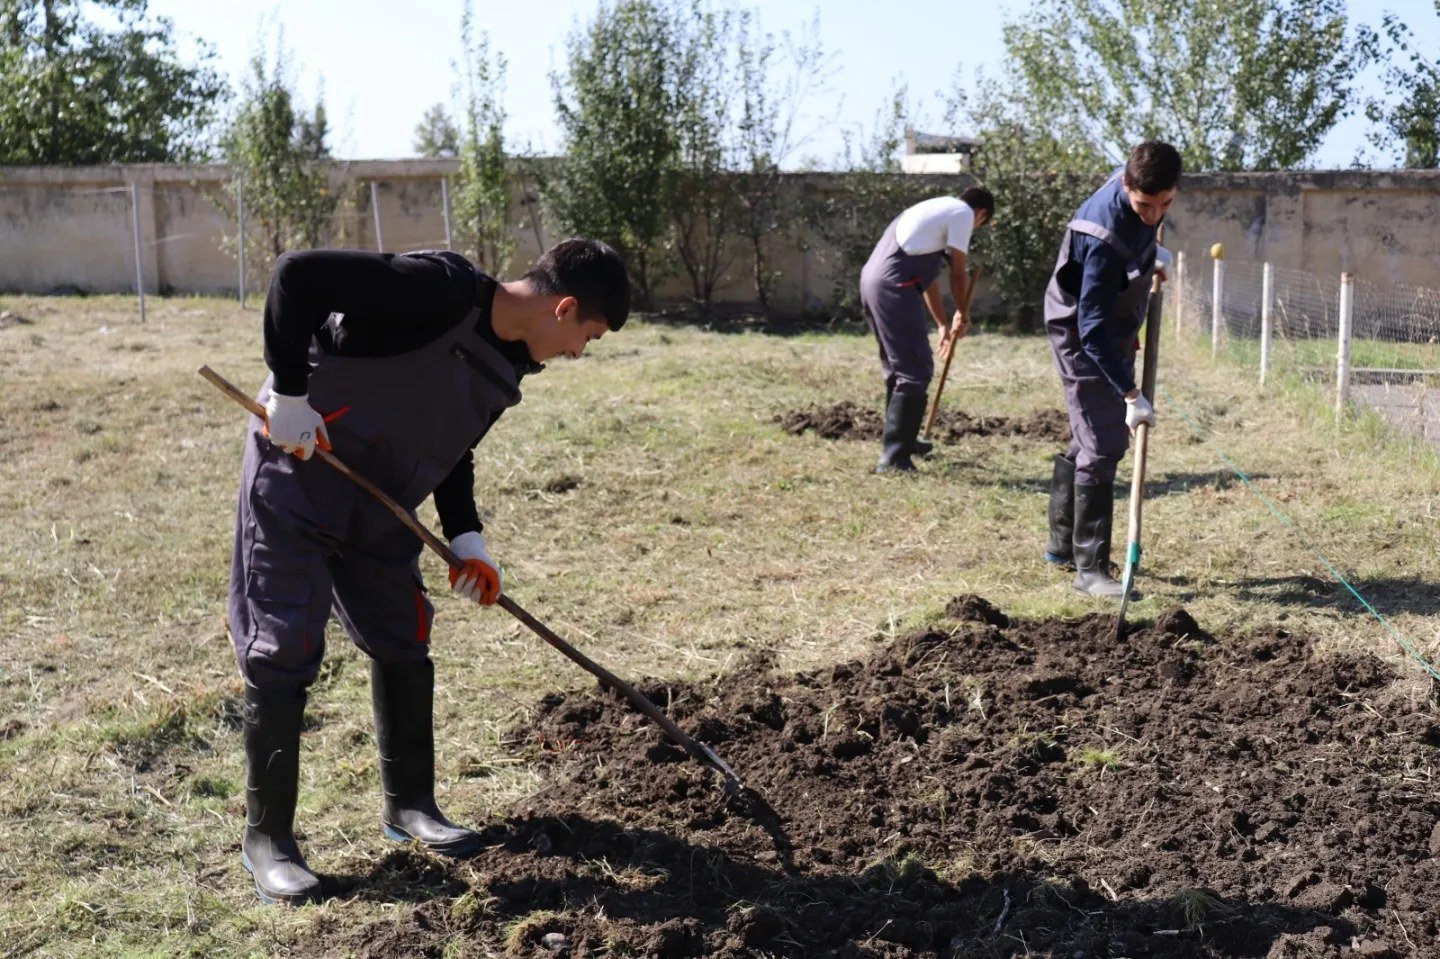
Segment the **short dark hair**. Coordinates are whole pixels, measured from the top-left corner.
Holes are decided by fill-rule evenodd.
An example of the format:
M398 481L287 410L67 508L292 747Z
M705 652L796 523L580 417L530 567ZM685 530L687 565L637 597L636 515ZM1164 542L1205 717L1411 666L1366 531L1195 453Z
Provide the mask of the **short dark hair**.
M988 189L973 185L962 192L960 199L976 212L983 210L993 219L995 207L995 200L993 194Z
M542 295L574 296L579 304L580 314L583 318L602 317L611 331L620 330L630 313L630 283L627 270L619 254L609 245L602 241L582 238L568 238L556 244L544 254L522 278L530 282L533 291Z
M1182 160L1176 148L1165 142L1152 140L1143 142L1132 150L1125 166L1124 181L1126 186L1148 195L1157 194L1178 187L1182 169Z

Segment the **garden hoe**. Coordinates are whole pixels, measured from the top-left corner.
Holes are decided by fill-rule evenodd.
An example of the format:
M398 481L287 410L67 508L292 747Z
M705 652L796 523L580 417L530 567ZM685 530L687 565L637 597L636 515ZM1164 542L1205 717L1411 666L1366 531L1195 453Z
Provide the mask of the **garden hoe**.
M1141 533L1142 505L1150 425L1142 423L1135 428L1134 464L1129 504L1128 533L1128 544L1122 584L1121 603L1117 619L1115 640L1122 640L1125 635L1125 617L1141 555ZM1147 307L1141 392L1153 405L1160 335L1159 331L1163 297L1161 280L1158 274L1153 276Z
M497 604L551 645L606 685L624 695L633 707L656 723L671 739L697 761L721 775L725 796L729 798L748 792L736 773L707 745L690 737L660 709L635 688L586 656L543 624L512 599L502 594L497 600ZM408 511L372 482L355 472L332 453L317 446L313 453L371 494L452 568L463 568L463 563L449 548L447 544L422 524ZM254 400L207 366L201 366L199 374L252 414L264 419L264 409Z
M923 434L929 437L938 412L940 400L956 346L953 339L948 344L940 376L937 383L936 390L924 427ZM981 272L981 266L977 264L970 277L963 307L957 306L964 317L968 320L970 316L970 306Z

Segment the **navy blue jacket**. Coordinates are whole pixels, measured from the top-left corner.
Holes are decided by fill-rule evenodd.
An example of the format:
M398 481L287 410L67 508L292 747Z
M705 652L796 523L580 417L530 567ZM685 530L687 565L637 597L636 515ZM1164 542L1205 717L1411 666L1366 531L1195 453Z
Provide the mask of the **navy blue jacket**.
M1133 370L1116 349L1116 344L1133 338L1144 323L1143 304L1133 316L1115 317L1114 310L1117 298L1126 285L1127 265L1123 258L1111 245L1091 236L1071 232L1071 262L1083 264L1078 301L1078 332L1082 347L1116 389L1122 394L1136 388ZM1144 251L1155 239L1157 227L1147 226L1132 209L1121 177L1115 177L1083 203L1073 219L1088 220L1108 228L1133 251Z

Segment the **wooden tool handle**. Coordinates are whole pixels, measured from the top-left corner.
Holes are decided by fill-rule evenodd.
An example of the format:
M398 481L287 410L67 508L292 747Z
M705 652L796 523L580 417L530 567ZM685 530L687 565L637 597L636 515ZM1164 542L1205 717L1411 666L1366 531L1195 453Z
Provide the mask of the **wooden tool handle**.
M923 429L925 435L929 435L938 412L938 407L956 346L953 336L948 346L934 396ZM957 305L962 315L968 319L970 307L982 270L981 265L977 263L970 276L970 280L966 290L964 306Z

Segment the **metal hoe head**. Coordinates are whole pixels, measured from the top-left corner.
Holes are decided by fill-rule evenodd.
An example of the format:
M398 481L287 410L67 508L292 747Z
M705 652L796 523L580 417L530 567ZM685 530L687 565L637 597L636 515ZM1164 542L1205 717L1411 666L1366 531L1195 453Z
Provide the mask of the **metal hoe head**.
M1125 616L1132 593L1136 570L1139 564L1141 548L1139 542L1130 542L1128 550L1127 559L1122 582L1122 592L1115 633L1116 640L1123 640L1125 633Z

